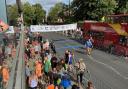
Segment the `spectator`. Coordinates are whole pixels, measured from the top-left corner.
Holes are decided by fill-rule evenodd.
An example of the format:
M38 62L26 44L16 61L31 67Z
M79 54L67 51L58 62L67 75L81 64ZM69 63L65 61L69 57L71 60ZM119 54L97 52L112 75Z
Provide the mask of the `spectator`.
M55 87L53 83L54 82L50 82L50 83L47 88L48 89L55 89Z
M54 42L52 41L50 44L52 50L54 54L56 54L56 50Z
M49 60L48 62L48 57L45 57L44 70L45 75L49 76L48 75L48 74L51 69L51 64Z
M51 64L52 68L55 68L57 65L57 60L58 60L55 54L54 53L51 59Z
M88 85L86 89L94 89L93 85L91 81L88 81Z
M68 56L69 60L68 58L68 64L71 65L72 65L73 57L72 53L70 51L68 52Z
M37 77L40 78L42 75L42 65L41 61L36 61L35 64L35 72Z
M3 65L2 71L3 83L4 87L6 88L8 83L9 77L9 71L8 66L5 62Z
M0 87L2 87L2 66L0 66Z
M72 89L80 89L77 85L73 84L75 85L72 85Z
M32 72L32 74L29 78L29 85L30 89L37 89L38 81L38 79L34 72Z
M62 78L61 85L62 85L64 89L66 89L71 86L71 82L68 75L66 73Z
M30 83L29 82L30 72L29 65L30 64L26 63L25 70L26 80L26 84Z
M70 51L66 50L65 55L65 63L68 64L69 56L69 52Z
M78 83L79 81L79 79L81 84L82 83L84 71L86 70L86 66L84 62L83 63L83 59L80 59L78 63L76 63L76 67L78 68L78 72L77 77ZM80 76L80 79L79 78Z
M6 50L7 57L11 57L11 53L12 51L11 47L8 46Z
M63 59L62 60L61 62L64 69L67 70L68 66L67 68L67 65Z

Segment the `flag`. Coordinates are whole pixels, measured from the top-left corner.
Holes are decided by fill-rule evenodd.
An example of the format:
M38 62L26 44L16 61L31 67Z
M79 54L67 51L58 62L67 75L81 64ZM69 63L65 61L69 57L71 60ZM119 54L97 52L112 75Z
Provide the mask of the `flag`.
M2 32L6 31L9 27L8 25L1 20L0 21L0 32Z

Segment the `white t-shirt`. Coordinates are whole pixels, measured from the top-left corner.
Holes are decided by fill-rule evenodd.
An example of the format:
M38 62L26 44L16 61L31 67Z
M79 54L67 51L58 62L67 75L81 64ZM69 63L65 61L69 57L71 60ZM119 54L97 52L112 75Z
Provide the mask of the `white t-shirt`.
M8 47L7 50L7 54L11 54L11 48Z
M37 51L38 53L39 49L38 45L37 44L34 48L36 52Z

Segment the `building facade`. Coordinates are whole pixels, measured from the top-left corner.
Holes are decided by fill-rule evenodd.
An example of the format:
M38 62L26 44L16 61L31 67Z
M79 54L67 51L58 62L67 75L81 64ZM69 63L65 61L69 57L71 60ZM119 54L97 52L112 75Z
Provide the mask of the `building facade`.
M6 4L6 0L0 0L0 19L4 21L6 24L7 22L7 13Z

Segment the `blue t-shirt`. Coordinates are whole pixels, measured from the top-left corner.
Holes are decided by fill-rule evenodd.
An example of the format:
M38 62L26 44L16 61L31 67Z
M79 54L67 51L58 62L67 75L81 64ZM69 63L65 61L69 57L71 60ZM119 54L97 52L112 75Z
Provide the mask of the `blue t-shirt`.
M90 39L86 41L85 46L86 47L92 48L93 44L92 46L92 43Z

